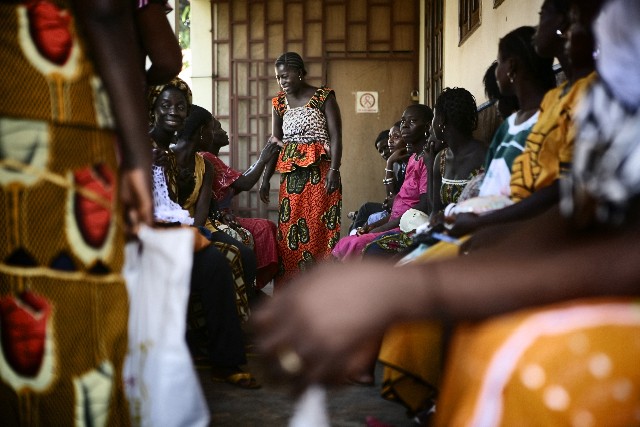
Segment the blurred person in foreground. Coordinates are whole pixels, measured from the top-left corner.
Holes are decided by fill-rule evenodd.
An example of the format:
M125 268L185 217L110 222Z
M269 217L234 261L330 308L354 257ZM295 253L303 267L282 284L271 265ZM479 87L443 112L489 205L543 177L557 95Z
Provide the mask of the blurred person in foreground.
M122 274L125 231L134 235L140 224L151 224L153 203L150 188L150 166L143 85L145 80L135 31L133 3L128 0L43 1L3 2L0 6L0 86L3 96L0 106L0 213L4 229L0 241L0 418L3 426L24 425L129 425L129 413L123 391L122 365L127 347L128 296Z

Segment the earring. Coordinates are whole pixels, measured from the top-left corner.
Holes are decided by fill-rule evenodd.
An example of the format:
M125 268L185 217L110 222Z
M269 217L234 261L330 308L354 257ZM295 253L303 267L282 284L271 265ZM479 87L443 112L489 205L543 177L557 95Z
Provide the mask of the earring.
M509 79L510 83L512 83L513 85L515 78L515 73L507 73L507 75Z
M302 75L299 75L299 80L302 81Z

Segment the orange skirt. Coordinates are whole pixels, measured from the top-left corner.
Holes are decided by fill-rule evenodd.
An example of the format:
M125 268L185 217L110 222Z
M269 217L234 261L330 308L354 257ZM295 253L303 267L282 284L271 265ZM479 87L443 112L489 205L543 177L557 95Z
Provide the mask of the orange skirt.
M514 426L565 425L588 426L594 425L627 426L640 424L640 370L637 365L640 358L640 302L629 299L603 299L558 304L548 307L521 311L490 319L480 323L459 328L454 337L447 366L442 393L436 413L436 426Z
M342 198L342 191L341 187L331 194L327 194L324 184L331 163L327 160L321 160L317 163L306 167L296 167L289 172L281 173L279 200L279 216L277 238L280 260L278 286L285 284L298 272L329 256L340 237L340 225Z

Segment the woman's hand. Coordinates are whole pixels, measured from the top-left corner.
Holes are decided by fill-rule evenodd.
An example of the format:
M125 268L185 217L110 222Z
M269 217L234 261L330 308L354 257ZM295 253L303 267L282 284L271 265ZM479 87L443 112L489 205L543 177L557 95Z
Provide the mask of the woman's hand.
M230 212L223 212L220 218L220 220L222 223L227 225L231 227L238 226L239 226L239 224L234 214Z
M270 182L263 177L263 180L260 186L259 192L261 201L266 204L269 204L270 200Z
M258 329L259 346L266 356L266 366L282 367L279 373L288 374L302 385L315 382L330 383L343 382L348 375L361 371L369 364L370 354L365 344L381 339L385 327L393 317L394 310L400 312L399 301L402 297L394 285L397 280L397 273L393 265L385 262L367 263L352 263L348 265L328 263L300 275L299 279L256 311L253 318ZM292 358L297 362L292 364L285 362Z
M427 138L427 142L423 148L423 152L425 156L429 156L433 159L438 153L446 147L446 143L438 139L435 134L435 129L431 128L429 134Z
M392 168L395 163L399 163L409 158L410 154L405 147L399 149L394 151L390 156L387 161L387 169L392 169Z
M474 213L461 213L453 217L446 217L446 223L453 224L452 228L448 232L448 234L454 237L460 237L470 233L474 231L480 227L480 220L478 215Z
M258 160L264 163L268 163L272 159L279 154L280 151L283 146L283 142L273 136L269 138L267 143L264 147L261 152Z
M151 226L153 222L153 201L152 197L148 171L138 168L121 171L120 178L120 198L123 208L126 229L125 231L128 236L135 236L141 224L145 224Z
M338 169L330 168L327 174L325 181L325 189L328 195L339 189L340 185L340 173Z
M382 208L386 211L390 213L392 209L393 203L396 195L391 193L385 198L385 199L382 204Z
M152 151L152 160L154 165L162 167L166 167L170 165L171 152L168 150L163 150L155 147Z
M368 224L365 224L365 225L356 229L356 235L361 236L361 235L369 233L370 229Z

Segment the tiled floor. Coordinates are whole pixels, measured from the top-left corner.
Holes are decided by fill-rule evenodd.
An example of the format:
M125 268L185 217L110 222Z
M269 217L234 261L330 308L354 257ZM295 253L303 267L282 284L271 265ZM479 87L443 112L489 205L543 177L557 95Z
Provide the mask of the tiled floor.
M286 427L293 412L294 400L286 389L270 384L264 384L259 361L256 356L249 357L249 369L263 384L263 388L256 390L244 390L225 383L214 383L209 378L208 369L199 370L202 386L211 411L212 426L246 427L263 426ZM360 427L365 425L365 417L372 415L381 421L397 427L410 427L412 424L405 414L404 408L397 404L386 401L379 396L379 383L374 387L348 386L328 392L328 407L332 426L341 427ZM378 379L382 376L382 369L378 365L376 374Z

